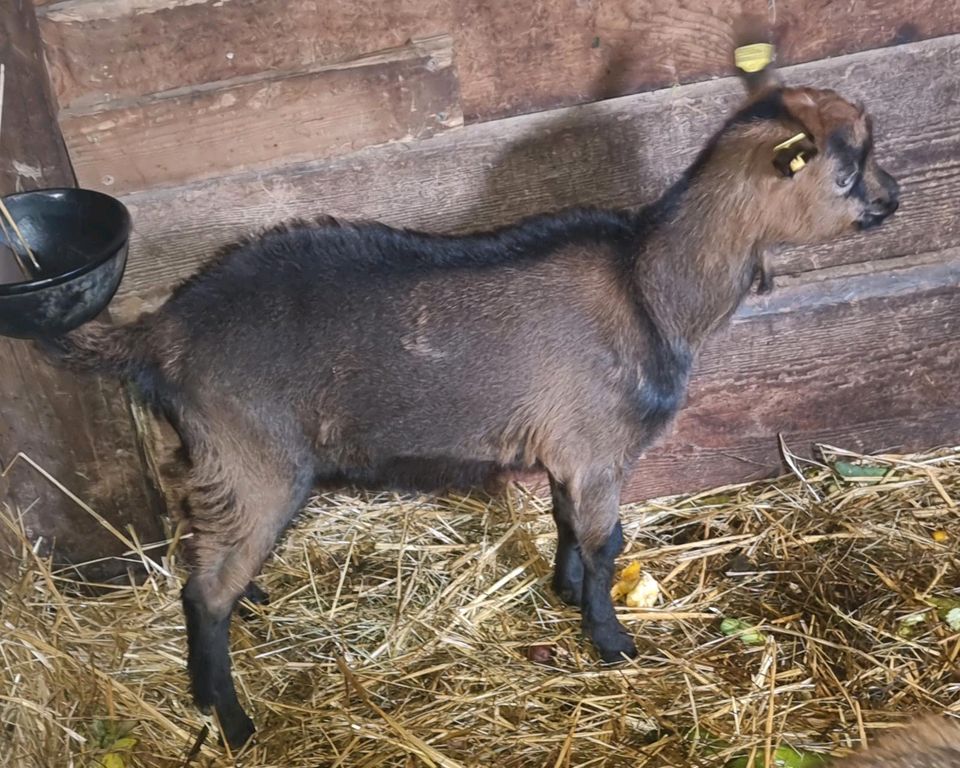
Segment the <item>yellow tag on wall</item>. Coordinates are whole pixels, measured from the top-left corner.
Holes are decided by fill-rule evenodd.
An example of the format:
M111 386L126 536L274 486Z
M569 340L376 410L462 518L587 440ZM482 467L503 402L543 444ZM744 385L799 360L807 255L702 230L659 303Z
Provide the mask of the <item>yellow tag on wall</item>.
M744 72L751 73L757 72L765 68L773 60L774 49L773 45L766 43L757 43L738 47L735 51L735 65Z

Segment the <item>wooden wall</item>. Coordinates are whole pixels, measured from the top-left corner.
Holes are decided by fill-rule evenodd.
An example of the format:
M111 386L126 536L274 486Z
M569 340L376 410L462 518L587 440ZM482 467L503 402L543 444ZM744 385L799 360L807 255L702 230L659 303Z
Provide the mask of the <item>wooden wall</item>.
M122 193L248 169L345 154L367 145L419 138L470 123L702 80L728 72L734 23L748 13L764 16L777 32L781 63L789 64L960 32L958 4L924 0L907 4L881 0L812 3L807 0L740 0L544 0L535 4L494 0L360 0L350 3L301 0L40 0L37 9L65 137L81 184Z
M126 536L134 535L145 545L163 538L155 496L141 458L141 448L122 387L93 377L81 378L51 367L31 343L0 337L0 470L0 505L17 517L44 557L52 552L57 566L91 563L81 570L85 577L96 580L126 578L131 559L121 556L129 548L25 459L15 459L19 452L86 502ZM74 178L54 116L33 8L10 3L0 5L0 63L4 64L3 119L0 137L0 195L46 186L74 186ZM0 574L15 573L18 564L7 559L17 546L0 546ZM0 522L0 542L13 545L8 527Z
M787 82L833 87L868 104L878 125L878 153L903 184L903 210L881 231L816 248L791 249L775 256L779 288L769 299L752 298L702 356L687 409L670 439L642 463L631 482L630 497L700 488L769 474L777 469L776 433L801 450L820 439L869 450L918 448L957 441L960 425L956 372L960 363L960 234L956 214L960 177L956 61L960 60L960 4L921 0L912 4L867 0L833 3L694 0L545 0L535 3L465 0L362 0L349 4L294 0L40 0L37 8L65 140L81 184L121 195L134 214L136 237L118 311L132 315L160 298L226 240L279 219L323 212L445 231L459 231L506 222L527 213L574 204L634 206L651 199L680 171L740 97L740 85L728 76L734 23L746 13L761 14L775 27Z

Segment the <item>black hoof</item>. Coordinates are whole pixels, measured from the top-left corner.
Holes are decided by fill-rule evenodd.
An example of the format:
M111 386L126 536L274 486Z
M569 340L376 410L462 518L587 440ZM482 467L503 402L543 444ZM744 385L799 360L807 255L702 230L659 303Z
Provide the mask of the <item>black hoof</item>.
M255 605L268 605L270 601L269 594L253 582L250 582L238 602L236 608L238 614L242 619L247 620L253 618L256 614L244 603L249 603Z
M583 587L582 582L570 583L553 581L553 588L554 591L561 601L570 606L579 607L582 602L582 591Z
M254 582L250 582L243 593L242 597L253 604L262 605L267 605L270 601L269 594Z
M227 744L232 752L236 752L242 749L252 738L256 730L252 720L246 714L242 712L229 719L223 718L220 723L221 731L221 740Z
M631 636L619 624L596 626L587 632L604 663L616 663L637 657L637 648Z

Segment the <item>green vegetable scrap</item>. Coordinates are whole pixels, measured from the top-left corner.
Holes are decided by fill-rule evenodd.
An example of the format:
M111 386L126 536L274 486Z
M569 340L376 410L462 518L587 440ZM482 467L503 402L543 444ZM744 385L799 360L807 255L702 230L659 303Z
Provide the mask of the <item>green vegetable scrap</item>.
M927 601L937 608L937 614L940 619L945 622L952 631L960 631L960 598L954 597L940 597L932 596L927 598Z
M890 472L891 468L878 466L855 464L848 462L840 461L836 461L833 466L836 473L844 480L848 482L878 482L882 479Z
M960 631L960 607L954 608L948 611L944 619L945 622L952 631Z
M95 720L91 727L91 734L96 746L105 752L95 757L90 768L127 768L127 761L133 748L139 742L136 738L130 735L137 724L132 721L113 721Z
M773 751L771 766L778 768L818 768L827 764L826 758L819 753L801 752L790 747L782 746ZM758 749L751 764L748 755L734 758L726 763L725 768L764 768L764 755L762 749Z
M764 645L765 641L765 636L751 624L745 621L734 618L726 618L721 621L720 630L726 636L730 636L739 634L739 639L746 645L751 646Z
M905 639L910 639L916 635L920 625L924 622L927 617L928 611L924 610L903 617L899 620L896 635Z

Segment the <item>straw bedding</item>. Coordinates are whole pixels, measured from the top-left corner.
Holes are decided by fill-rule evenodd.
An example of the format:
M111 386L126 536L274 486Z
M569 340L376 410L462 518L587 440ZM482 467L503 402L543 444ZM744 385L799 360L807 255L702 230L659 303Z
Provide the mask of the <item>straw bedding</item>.
M624 507L627 547L619 563L637 561L661 583L662 600L655 608L621 608L623 621L637 637L641 656L629 664L604 669L580 637L578 613L559 604L548 587L554 536L547 503L516 486L498 499L336 495L317 497L265 567L261 582L272 602L234 621L232 648L238 687L259 728L257 742L238 757L227 755L217 742L214 723L195 712L186 694L185 639L178 595L183 574L172 543L144 583L117 588L95 598L78 593L70 573L56 573L19 538L19 572L3 589L0 625L0 763L6 766L359 766L720 766L733 757L754 754L758 765L772 764L778 747L791 747L811 761L815 753L841 754L921 711L960 713L960 639L950 601L960 596L958 563L960 452L870 458L870 465L888 470L884 476L840 477L833 468L837 458L857 465L857 458L823 448L824 464L794 462L795 473L774 481ZM749 631L724 635L723 619L738 618ZM213 731L198 748L196 738L206 723ZM17 519L8 513L0 521L16 533Z

